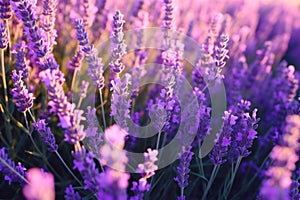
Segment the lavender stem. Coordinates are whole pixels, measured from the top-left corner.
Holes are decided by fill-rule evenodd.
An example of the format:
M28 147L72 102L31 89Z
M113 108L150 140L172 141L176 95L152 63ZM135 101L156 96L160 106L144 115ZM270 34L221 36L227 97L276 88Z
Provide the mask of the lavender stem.
M7 91L6 76L5 72L4 57L4 49L1 49L1 61L2 75L3 83L4 93L5 103L8 110L8 96Z
M14 173L18 176L25 182L28 184L30 184L28 180L26 179L21 175L13 168L4 160L0 157L0 162L1 162Z
M57 150L53 152L55 152L55 153L58 157L62 163L68 171L77 182L82 186L84 185L81 183L81 182L70 169L64 161L60 154L59 154Z
M220 168L220 165L214 165L214 167L210 177L209 181L202 197L202 200L205 200L208 193L213 183Z
M102 89L99 89L99 93L101 106L101 110L103 121L104 127L104 131L106 129L106 125L105 116L104 108L102 94Z

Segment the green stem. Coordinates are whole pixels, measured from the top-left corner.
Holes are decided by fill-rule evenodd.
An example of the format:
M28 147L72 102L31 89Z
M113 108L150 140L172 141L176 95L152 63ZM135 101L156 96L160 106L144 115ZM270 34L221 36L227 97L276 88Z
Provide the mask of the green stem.
M57 150L53 152L55 152L55 153L58 157L62 163L68 171L77 182L82 186L84 185L81 183L81 182L70 169L64 161L60 154L59 154Z
M72 79L71 88L72 91L72 87L73 88L75 83L76 77L78 70L78 68L75 68Z
M161 130L159 130L158 137L156 145L156 150L159 150L159 146L161 135Z
M228 184L225 188L224 195L224 197L226 200L230 192L233 185L234 180L240 165L242 158L240 155L239 157L236 164L230 180L229 185Z
M209 181L202 197L202 200L205 200L210 189L215 179L220 167L220 165L214 165L214 167L210 177Z
M44 155L40 150L35 142L29 129L29 126L27 118L26 112L24 112L25 121L27 129L26 133L27 133L31 141L38 153L41 157L42 159L46 164L49 168L55 175L56 176L60 179L62 179L59 175L52 167Z
M18 176L24 181L28 184L30 184L27 179L20 174L11 166L3 159L0 157L0 161L14 173Z
M4 62L4 49L1 49L1 62L2 74L3 86L4 90L4 94L5 104L7 109L9 108L8 105L8 98L7 89L6 78L6 74Z
M106 129L106 125L105 116L104 108L102 95L102 91L103 90L99 89L99 93L101 106L101 110L103 121L104 127L104 131Z

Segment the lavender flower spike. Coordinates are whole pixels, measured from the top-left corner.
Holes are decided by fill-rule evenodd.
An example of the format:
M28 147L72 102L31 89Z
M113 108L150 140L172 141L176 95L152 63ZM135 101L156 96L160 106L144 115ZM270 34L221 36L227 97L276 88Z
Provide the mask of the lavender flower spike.
M4 49L7 48L8 42L8 37L6 27L2 20L0 20L0 49Z
M37 24L38 18L35 7L36 7L36 3L35 1L23 0L14 0L16 1L12 1L14 8L19 19L23 21L27 35L29 36L30 45L29 45L31 50L33 54L39 58L44 58L49 51L48 47L46 43L47 40L43 37L45 36L43 29L40 28Z
M93 161L94 156L91 152L87 152L83 145L81 148L75 145L75 152L71 152L74 158L74 169L78 169L78 170L81 174L84 180L85 185L85 189L89 190L94 193L98 192L102 184L100 178L100 174L95 165L94 160Z
M112 97L111 112L111 116L113 116L117 124L122 128L127 131L128 131L128 126L126 120L131 118L129 116L131 100L129 99L128 98L130 94L129 90L129 86L131 83L131 75L127 74L126 73L124 77L121 81L121 79L112 80L111 85L112 83L112 88L113 92Z
M114 60L110 63L110 67L112 71L118 74L122 72L123 71L125 67L123 63L122 62L122 58L126 53L126 45L123 38L124 37L123 28L125 21L123 18L124 17L122 13L118 10L117 10L114 15L113 18L112 27L113 31L111 37L111 39L114 45L112 51L112 57Z
M177 198L179 199L185 199L185 197L183 193L184 188L188 186L188 181L190 169L189 168L190 163L194 154L191 150L192 147L190 145L187 149L184 147L182 147L182 149L183 153L179 154L180 163L178 167L177 168L178 176L174 179L178 184L178 185L181 189L181 196Z
M65 200L80 200L82 199L79 194L78 192L75 192L72 186L73 185L71 185L67 187L65 191L65 195L64 196Z
M1 1L0 2L0 18L6 20L11 18L12 16L12 10L10 2L10 0L3 0Z
M19 162L17 166L16 167L14 161L13 161L7 157L9 156L5 153L5 149L4 147L0 149L0 172L1 172L5 175L4 178L6 180L11 184L13 182L17 182L21 184L21 186L25 185L25 184L27 181L25 177L26 177L26 171L25 173L26 168L21 165Z
M24 79L28 78L29 66L28 67L29 63L30 62L26 59L26 55L25 50L27 47L24 41L22 41L21 44L16 44L14 45L12 53L13 53L16 61L15 64L16 69L23 72L22 75Z
M297 154L300 149L300 145L299 141L300 137L300 115L289 115L286 119L287 124L285 130L285 134L283 137L282 144L275 146L269 156L273 159L273 165L267 170L266 174L269 178L263 182L260 193L266 200L273 200L290 199L289 196L290 188L292 184L292 171L296 169L296 163L299 159Z
M33 125L35 128L40 134L41 138L48 147L48 150L51 152L57 151L58 147L58 145L56 143L55 138L49 127L47 127L44 118L43 120L39 120L35 123Z
M23 78L22 71L18 71L14 70L12 72L12 79L14 83L14 87L11 91L11 93L13 96L14 101L17 107L19 112L25 112L33 106L33 94L28 92L27 88L26 88L22 79Z
M220 133L218 133L217 138L215 141L216 143L213 150L212 151L209 155L209 157L211 161L214 165L220 165L226 162L227 161L226 157L227 157L229 145L231 144L232 133L233 131L232 126L236 124L237 117L232 114L231 112L225 111L225 116L223 117L224 121L224 124Z
M74 20L75 26L75 28L77 32L76 34L76 38L79 42L79 44L82 48L83 51L87 54L88 54L90 50L91 49L87 48L89 43L88 35L84 27L83 20L81 19L76 19Z

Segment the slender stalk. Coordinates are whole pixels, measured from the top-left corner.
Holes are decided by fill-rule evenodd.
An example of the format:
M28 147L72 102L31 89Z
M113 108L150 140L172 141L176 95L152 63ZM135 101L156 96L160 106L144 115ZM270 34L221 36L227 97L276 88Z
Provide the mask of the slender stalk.
M240 165L242 158L240 155L239 157L232 173L231 179L230 180L229 185L227 185L223 194L224 194L224 198L227 199L228 196L233 185L234 180Z
M4 94L5 104L8 110L8 98L7 89L6 78L6 74L4 62L4 49L1 49L1 62L2 74L3 86L4 90Z
M161 135L161 130L159 130L157 141L156 145L156 149L159 150L159 146Z
M18 176L24 181L28 184L30 184L28 180L19 173L12 167L3 159L0 157L0 161L14 173Z
M99 93L101 106L101 110L103 121L104 127L104 131L106 129L106 125L105 116L104 108L102 95L102 91L103 90L99 89Z
M58 177L60 178L58 179L62 179L60 175L59 177L59 175L53 168L48 161L44 155L40 150L35 142L29 129L29 124L27 118L26 112L24 112L25 121L27 129L26 133L27 133L31 141L38 153L41 157L42 159L53 173Z
M180 193L181 199L184 199L184 187L181 187L181 195Z
M59 155L58 151L55 151L55 153L65 167L75 180L82 186L84 185L81 183L81 182L70 169L64 161L60 154Z
M212 185L215 180L215 179L220 167L220 165L214 165L214 167L210 177L209 181L202 197L202 200L205 200L210 189Z
M76 77L78 70L78 68L75 68L73 75L71 86L71 90L73 88L75 83Z

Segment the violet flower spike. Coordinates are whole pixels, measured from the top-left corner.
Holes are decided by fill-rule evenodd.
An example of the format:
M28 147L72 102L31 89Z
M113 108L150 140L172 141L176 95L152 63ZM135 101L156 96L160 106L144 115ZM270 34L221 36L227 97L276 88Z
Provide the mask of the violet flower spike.
M13 2L14 9L19 19L23 21L25 28L25 30L29 38L30 43L29 48L32 52L33 54L39 58L44 58L49 51L46 40L45 41L44 34L45 36L43 29L42 29L37 25L38 19L38 17L35 9L36 5L31 3L32 2L28 0L24 0L16 1L16 0L11 2Z
M129 130L128 127L126 120L131 118L129 114L130 112L131 99L129 98L130 94L131 76L131 75L126 73L123 79L122 79L117 78L116 80L111 82L112 86L111 90L113 90L112 98L111 111L111 116L113 116L117 124L122 128L127 131Z
M182 147L182 153L179 154L180 163L177 169L178 174L176 178L174 178L181 190L181 194L179 198L178 196L178 199L185 199L184 192L184 188L188 186L188 181L190 169L189 170L190 163L194 154L191 150L192 148L190 145L187 149L184 147Z
M4 20L7 20L11 18L12 16L12 7L10 1L11 0L4 0L0 1L0 18Z
M73 160L74 165L74 169L78 169L84 180L85 188L85 189L89 190L94 193L98 192L99 191L102 184L100 178L100 174L93 160L94 156L91 152L87 152L83 145L81 148L76 145L75 146L75 151L71 153L74 158L74 162Z
M116 73L119 74L123 71L125 67L122 61L123 56L127 53L126 50L126 45L124 42L124 38L123 27L125 22L123 14L118 10L114 13L112 25L113 32L112 30L111 40L113 44L112 53L112 57L113 61L111 61L109 65L111 70Z
M232 130L233 132L232 126L236 124L237 117L232 114L231 112L225 111L225 116L223 117L224 121L224 123L221 132L217 134L217 137L215 141L216 143L212 151L209 155L209 157L211 161L214 165L220 165L226 162L227 161L226 157L227 157L229 145L231 144Z
M14 45L12 53L13 53L16 61L15 64L16 69L23 72L22 75L24 79L28 78L29 74L29 62L26 58L26 52L25 52L27 47L24 41L22 41L21 44L16 44Z
M0 49L6 49L8 45L8 36L5 24L1 19L0 22Z
M74 191L74 189L72 185L69 185L65 190L65 194L64 196L65 200L80 200L82 199L79 194L79 193Z
M292 182L292 173L296 168L296 163L299 159L297 154L300 149L300 145L299 141L300 137L300 115L289 115L286 119L286 123L285 134L280 145L276 145L272 150L269 156L273 159L273 163L270 167L266 172L267 178L263 183L259 194L267 200L282 199L290 199L289 196L290 189Z
M29 93L22 79L23 77L23 72L21 71L12 70L12 78L14 87L15 88L11 89L11 93L13 96L13 100L17 107L19 112L23 112L23 113L30 109L33 105L33 100L34 98L32 93Z
M46 123L44 119L40 120L39 120L35 123L33 123L33 125L35 128L40 134L41 138L46 145L48 146L48 150L51 152L53 152L57 151L58 147L58 145L56 143L55 138L50 128L46 126Z
M62 85L65 80L61 71L53 69L53 70L48 69L43 71L38 74L46 86L48 90L48 95L50 99L48 105L51 107L50 112L56 113L60 119L60 123L58 125L65 129L65 135L64 133L65 139L63 139L71 144L75 144L80 141L84 139L85 135L84 128L80 123L80 121L86 118L82 117L83 111L75 109L75 104L68 102L67 98L64 93Z
M17 166L16 166L14 161L8 158L8 156L5 151L5 150L4 146L3 148L0 148L0 173L1 171L4 175L4 179L10 184L13 182L18 182L21 186L25 185L26 182L28 182L26 178L26 171L25 173L26 168L19 163L18 164Z

